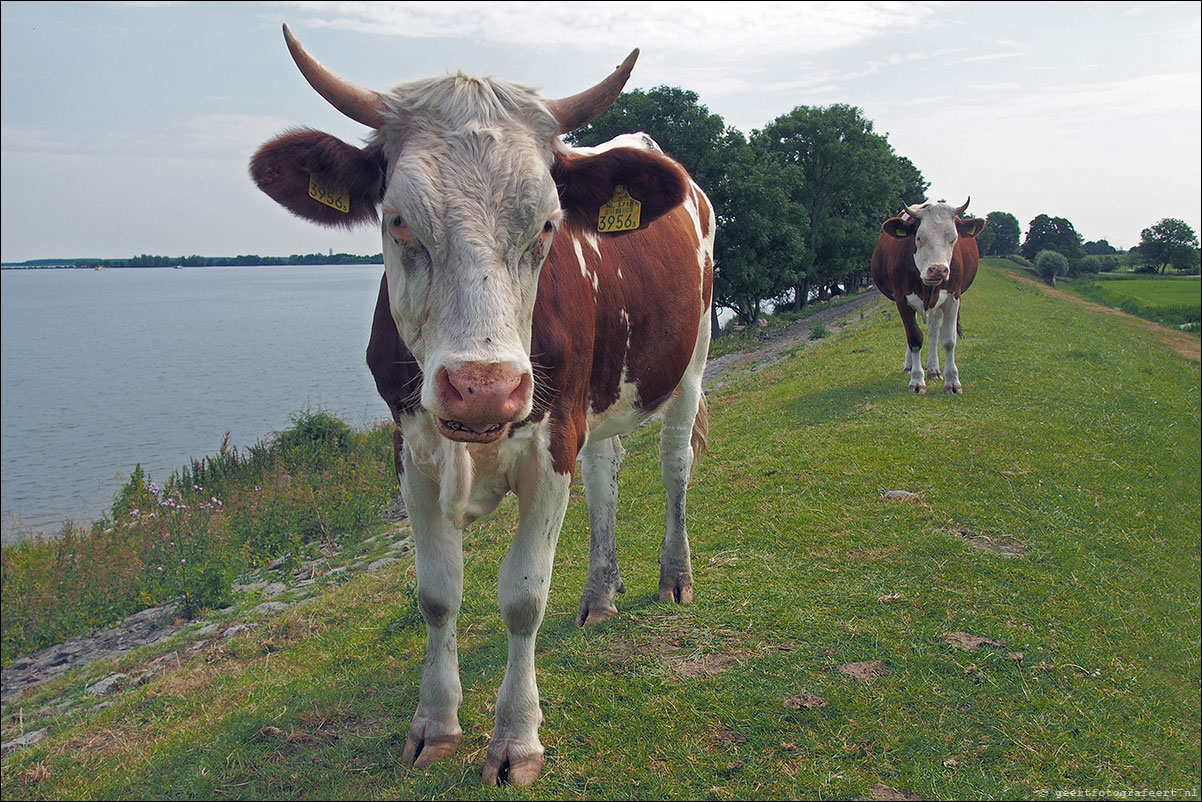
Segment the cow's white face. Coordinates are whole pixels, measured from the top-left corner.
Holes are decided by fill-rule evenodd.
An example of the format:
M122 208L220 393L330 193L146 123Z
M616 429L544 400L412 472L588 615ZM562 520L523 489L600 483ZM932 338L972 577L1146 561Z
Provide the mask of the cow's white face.
M423 370L421 405L434 416L440 432L453 440L488 443L503 436L507 424L525 419L532 411L534 380L530 356L532 321L539 274L562 214L545 152L533 136L519 130L477 129L453 133L439 132L408 137L398 155L391 161L381 208L384 262L388 279L391 310L401 337Z
M957 210L947 204L935 203L907 209L912 217L916 210L918 223L914 234L915 242L914 264L924 284L937 285L949 278L953 253L959 237L956 224Z

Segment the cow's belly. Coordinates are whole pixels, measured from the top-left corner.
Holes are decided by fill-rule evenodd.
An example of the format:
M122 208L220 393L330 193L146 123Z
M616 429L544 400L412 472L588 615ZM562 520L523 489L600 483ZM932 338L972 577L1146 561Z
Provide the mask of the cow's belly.
M631 432L649 418L656 411L640 409L636 405L638 394L636 385L632 383L622 382L618 400L605 409L597 412L590 409L587 417L588 429L588 442L596 442Z

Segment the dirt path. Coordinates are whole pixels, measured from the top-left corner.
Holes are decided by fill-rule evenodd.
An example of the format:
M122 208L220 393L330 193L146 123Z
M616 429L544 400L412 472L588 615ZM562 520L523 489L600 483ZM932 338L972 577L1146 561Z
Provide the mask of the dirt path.
M765 367L779 360L789 348L812 341L811 333L818 325L832 333L837 332L847 323L860 318L861 313L884 298L875 288L870 288L852 299L836 305L821 309L789 324L779 332L771 336L765 335L763 340L754 350L736 352L708 359L704 375L704 385L709 388L715 385L730 370L753 364L758 364Z

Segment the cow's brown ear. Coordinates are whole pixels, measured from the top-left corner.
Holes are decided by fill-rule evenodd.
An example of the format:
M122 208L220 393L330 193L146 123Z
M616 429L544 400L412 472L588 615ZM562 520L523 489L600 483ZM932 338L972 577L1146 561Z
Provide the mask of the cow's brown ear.
M914 236L918 226L912 222L908 222L899 217L893 217L885 221L882 225L882 230L891 236L900 239Z
M285 133L262 146L250 161L250 173L257 186L271 198L298 216L321 225L351 227L361 223L376 221L384 180L385 161L381 153L373 148L358 149L326 133L308 129L300 129Z
M689 183L688 176L680 165L666 156L633 148L615 148L596 154L561 154L551 170L559 189L561 206L581 226L596 225L600 207L614 198L616 186L625 186L630 196L641 204L640 228L669 212L683 202Z
M957 232L960 237L974 238L985 229L986 223L985 219L975 218L957 219L956 224Z

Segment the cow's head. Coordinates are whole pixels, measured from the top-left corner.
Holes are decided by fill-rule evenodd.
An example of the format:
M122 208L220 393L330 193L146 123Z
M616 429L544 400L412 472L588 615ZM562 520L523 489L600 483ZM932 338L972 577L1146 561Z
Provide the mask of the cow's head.
M557 138L599 116L621 92L638 54L636 49L613 74L592 89L562 100L546 100L531 89L502 81L458 75L403 84L385 93L362 88L330 72L308 54L285 26L284 35L295 62L312 86L340 112L374 129L365 147L359 149L313 129L292 131L265 144L251 160L251 176L264 192L298 216L327 226L348 226L380 220L390 307L399 335L424 371L420 405L432 413L443 436L464 442L492 442L503 436L509 424L531 415L535 386L531 355L532 321L540 271L558 229L596 224L599 209L621 184L642 204L643 225L681 203L688 178L674 161L645 151L622 147L593 155L574 154Z
M926 203L914 206L906 206L902 215L888 219L882 225L883 232L898 239L912 239L914 246L914 263L924 284L936 286L948 279L950 275L953 252L960 237L974 237L984 229L985 221L978 219L960 219L968 206L968 201L956 209L945 203Z

